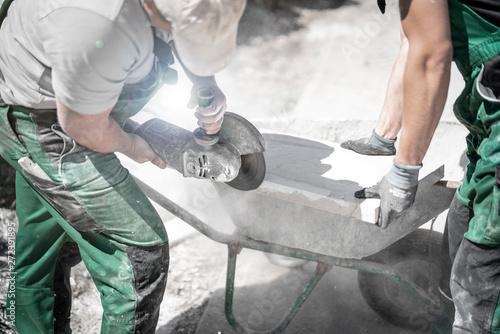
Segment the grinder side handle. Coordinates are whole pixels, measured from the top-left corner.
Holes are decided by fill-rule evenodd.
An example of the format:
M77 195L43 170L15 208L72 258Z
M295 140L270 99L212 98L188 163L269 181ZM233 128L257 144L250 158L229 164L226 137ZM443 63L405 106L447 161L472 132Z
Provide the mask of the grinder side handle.
M212 134L208 134L205 129L199 127L193 131L194 136L196 141L199 145L206 146L211 146L218 142L219 138L219 133ZM215 90L210 87L202 87L198 89L197 94L198 105L201 107L205 107L209 106L212 102L215 96Z

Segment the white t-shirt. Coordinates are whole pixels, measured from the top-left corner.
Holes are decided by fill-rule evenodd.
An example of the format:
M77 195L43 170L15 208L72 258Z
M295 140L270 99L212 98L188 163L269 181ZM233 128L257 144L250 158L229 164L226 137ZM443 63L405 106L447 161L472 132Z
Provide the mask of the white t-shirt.
M134 83L145 77L152 68L154 61L152 23L138 0L15 0L10 7L8 14L0 30L0 96L7 104L24 106L37 109L46 108L56 108L55 96L70 109L83 114L94 114L103 112L114 106L125 83Z

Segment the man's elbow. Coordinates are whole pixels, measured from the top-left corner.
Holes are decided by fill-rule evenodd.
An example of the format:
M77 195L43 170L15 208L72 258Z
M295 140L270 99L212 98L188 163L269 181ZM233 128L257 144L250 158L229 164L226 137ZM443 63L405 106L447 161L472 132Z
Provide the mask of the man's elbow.
M100 151L103 141L103 135L102 131L97 124L93 124L85 121L83 117L81 118L75 117L69 116L71 117L59 117L59 123L63 131L73 140L77 143L88 148L98 151ZM100 143L101 145L95 145Z
M103 113L92 115L87 115L78 113L68 108L63 104L58 101L57 109L58 121L63 131L72 139L79 144L86 147L99 152L107 152L111 149L107 146L113 145L106 140L105 139L105 135L111 126L109 116L110 110Z
M69 122L65 123L60 123L62 130L73 140L77 143L83 146L87 147L91 146L91 142L89 140L89 134L88 130L77 124Z

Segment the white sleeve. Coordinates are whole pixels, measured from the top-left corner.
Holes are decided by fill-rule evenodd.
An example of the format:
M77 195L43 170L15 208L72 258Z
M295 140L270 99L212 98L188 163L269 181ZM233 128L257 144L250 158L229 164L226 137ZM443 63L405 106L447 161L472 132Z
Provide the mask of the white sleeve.
M139 59L139 51L136 44L112 21L91 12L76 8L65 8L55 11L43 19L40 33L44 49L52 71L52 79L55 96L66 106L76 112L84 114L97 114L112 108L117 101L123 86L131 69Z

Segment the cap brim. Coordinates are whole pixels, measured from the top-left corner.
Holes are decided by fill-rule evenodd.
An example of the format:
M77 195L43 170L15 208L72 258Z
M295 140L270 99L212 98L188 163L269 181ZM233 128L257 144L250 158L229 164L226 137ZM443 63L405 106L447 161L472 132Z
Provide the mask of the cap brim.
M198 76L211 76L225 68L229 63L235 50L237 30L232 33L228 34L222 38L219 38L214 44L206 45L198 44L186 38L185 38L174 30L172 34L176 48L178 54L182 63L189 71Z

